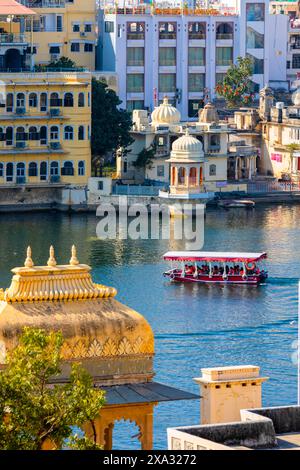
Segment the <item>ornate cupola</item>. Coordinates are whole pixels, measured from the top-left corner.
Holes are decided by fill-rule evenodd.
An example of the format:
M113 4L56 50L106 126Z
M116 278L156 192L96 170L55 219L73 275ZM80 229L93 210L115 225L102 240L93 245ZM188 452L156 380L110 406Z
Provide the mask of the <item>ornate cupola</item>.
M14 268L10 287L0 291L0 363L4 364L6 352L18 344L18 338L24 327L29 326L43 329L47 331L61 331L65 339L62 351L65 365L61 376L57 380L61 382L67 380L71 362L80 361L93 377L96 384L121 384L128 381L129 376L131 382L144 382L152 378L153 372L154 339L152 329L144 317L115 299L117 292L115 288L93 282L89 266L78 262L75 245L71 251L71 258L68 264L57 265L54 249L51 245L48 262L45 266L34 266L30 246L27 250L27 256L23 267Z
M188 128L187 128L184 135L177 139L172 146L171 157L168 161L170 162L170 172L171 176L170 193L173 194L193 194L203 192L204 159L203 145L197 138L190 134Z
M181 115L177 108L171 105L168 100L168 97L164 97L162 104L155 108L151 115L152 125L156 126L159 125L174 125L179 123L181 119Z

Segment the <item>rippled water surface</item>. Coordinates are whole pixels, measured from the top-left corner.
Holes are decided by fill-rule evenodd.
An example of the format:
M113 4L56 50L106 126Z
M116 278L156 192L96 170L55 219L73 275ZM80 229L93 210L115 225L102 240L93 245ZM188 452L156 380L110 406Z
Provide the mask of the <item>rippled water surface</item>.
M32 214L0 215L0 274L1 286L7 286L11 277L10 268L24 264L26 245L32 246L34 260L40 264L47 262L49 244L54 243L58 262L63 263L69 260L69 249L72 243L77 244L79 260L92 266L94 280L117 287L119 300L142 313L152 325L156 340L156 356L155 360L156 380L197 393L198 389L192 378L199 376L201 367L247 364L261 365L262 374L271 378L263 387L263 403L269 406L295 403L297 391L296 370L291 358L293 352L292 343L297 337L297 280L300 276L300 206L271 205L256 207L254 211L208 209L205 225L205 249L215 251L267 251L269 256L266 263L270 278L268 284L260 287L233 286L229 287L200 285L172 285L161 276L166 266L162 259L163 253L169 249L184 249L184 245L177 241L139 241L125 240L101 241L96 238L96 216L84 214L68 215L55 213L43 214ZM199 421L199 401L160 404L155 410L154 448L166 448L166 427L194 424ZM132 424L117 423L114 435L117 448L138 448L137 437L138 431Z

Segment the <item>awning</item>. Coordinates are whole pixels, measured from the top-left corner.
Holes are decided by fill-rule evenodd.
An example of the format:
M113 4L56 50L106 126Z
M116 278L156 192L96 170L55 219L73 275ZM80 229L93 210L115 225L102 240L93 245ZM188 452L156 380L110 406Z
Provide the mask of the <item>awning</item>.
M215 252L179 251L173 252L168 252L164 254L164 259L174 261L199 261L222 262L252 262L261 260L267 258L267 254L264 252L260 253L224 252Z
M36 15L36 12L28 8L14 0L1 0L0 5L0 16L19 15L21 16L26 15Z
M179 389L155 382L146 382L148 383L129 384L121 385L103 386L99 385L98 388L106 392L106 396L105 397L107 405L131 404L140 403L150 403L183 400L192 400L199 399L200 396L189 392L183 391Z

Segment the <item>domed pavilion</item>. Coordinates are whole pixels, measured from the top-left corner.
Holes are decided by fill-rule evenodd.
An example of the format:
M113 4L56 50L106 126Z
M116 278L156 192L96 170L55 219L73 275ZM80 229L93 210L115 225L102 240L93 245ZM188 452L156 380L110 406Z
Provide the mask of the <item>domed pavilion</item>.
M168 97L164 97L163 102L159 106L155 108L151 115L151 119L152 125L156 126L159 125L163 125L167 126L179 124L181 120L181 115L178 109L169 103Z
M5 353L17 345L19 336L25 326L40 328L46 331L61 331L65 340L62 348L63 362L61 376L52 380L61 384L68 381L70 366L74 361L80 362L93 377L95 386L106 391L106 403L100 412L94 423L97 441L108 450L112 448L112 438L114 422L118 420L129 420L136 423L140 430L139 438L143 449L152 449L153 421L153 409L157 402L180 399L193 399L199 397L153 381L154 335L149 323L143 316L115 299L117 292L115 288L92 282L90 266L78 262L76 248L73 245L69 264L57 265L53 247L51 247L48 261L45 266L35 266L32 258L30 246L27 250L27 257L23 266L12 269L13 276L10 287L0 291L0 368L5 367ZM85 427L87 434L92 434L92 428L90 424Z
M202 142L190 134L188 128L187 128L184 135L174 141L172 146L171 157L168 161L170 162L170 172L171 176L170 189L170 194L176 194L180 195L185 194L194 194L203 192L204 154Z

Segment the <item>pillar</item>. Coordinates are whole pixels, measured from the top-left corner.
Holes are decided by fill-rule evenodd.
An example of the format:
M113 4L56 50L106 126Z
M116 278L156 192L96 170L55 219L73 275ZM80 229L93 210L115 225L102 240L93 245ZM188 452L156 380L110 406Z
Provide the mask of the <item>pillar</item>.
M244 366L239 366L201 369L202 377L193 379L200 385L201 403L201 424L225 423L228 422L240 421L240 409L260 408L262 404L261 399L262 392L261 387L263 383L269 378L259 376L260 367L249 365Z
M238 180L238 157L236 157L235 162L235 180Z
M112 449L113 437L113 433L114 423L111 423L105 428L104 433L104 450L110 450Z
M140 425L141 433L140 441L142 450L151 450L153 447L153 413L149 413L144 416L144 418L142 424Z

